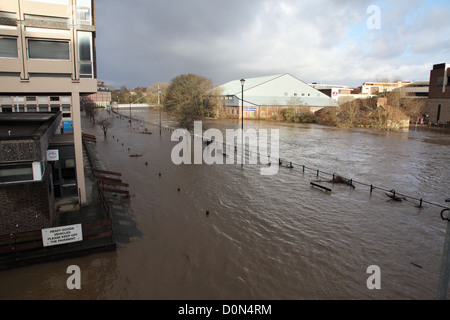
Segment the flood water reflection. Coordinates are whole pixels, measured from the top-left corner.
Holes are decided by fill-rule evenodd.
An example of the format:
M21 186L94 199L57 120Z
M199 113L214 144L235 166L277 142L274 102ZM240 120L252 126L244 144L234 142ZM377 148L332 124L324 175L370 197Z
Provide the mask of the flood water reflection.
M131 197L129 205L142 237L127 245L119 245L117 251L8 271L0 273L0 299L295 299L435 299L446 224L439 218L440 208L430 205L420 209L414 201L391 202L384 192L376 191L370 194L370 189L359 185L354 189L346 185L326 184L332 188L331 194L310 186L310 182L318 179L313 171L303 172L300 167L282 168L276 176L260 176L260 165L177 165L172 164L171 152L176 143L171 141L171 131L163 130L160 137L158 126L133 120L131 129L127 120L116 117L106 140L99 129L84 118L84 131L97 136L97 151L108 169L122 173L122 179L130 184ZM310 125L291 125L246 121L245 128L280 129L280 157L305 166L336 174L443 205L448 196L450 136L442 133L411 130L404 132L385 132L357 129L343 129ZM66 267L72 264L79 265L82 273L82 290L73 292L66 288ZM367 267L377 265L381 270L381 290L368 290L366 283L368 278ZM205 121L209 128L239 128L239 122L231 120ZM159 113L152 111L133 111L133 116L157 124ZM176 127L174 121L164 115L163 124ZM131 159L130 153L143 156ZM146 128L151 134L142 134Z

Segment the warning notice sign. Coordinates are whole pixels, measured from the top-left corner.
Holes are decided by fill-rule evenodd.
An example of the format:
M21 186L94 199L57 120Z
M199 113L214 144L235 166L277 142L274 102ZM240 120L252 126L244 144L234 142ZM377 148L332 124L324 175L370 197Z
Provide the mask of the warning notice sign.
M77 225L72 225L46 229L42 229L42 234L43 246L45 247L59 245L76 242L83 241L82 227L81 223Z

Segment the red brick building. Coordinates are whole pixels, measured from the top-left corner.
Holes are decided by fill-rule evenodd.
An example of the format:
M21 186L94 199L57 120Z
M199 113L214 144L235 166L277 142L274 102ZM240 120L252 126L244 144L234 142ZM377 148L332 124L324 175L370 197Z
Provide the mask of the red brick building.
M93 103L98 107L103 107L105 108L110 107L112 98L112 93L110 89L103 83L105 82L98 81L97 88L97 92L93 94L85 96L82 97L82 98L83 103Z
M443 63L434 65L432 72L431 70L430 78L429 95L427 104L426 113L429 117L430 121L434 123L439 123L441 124L450 123L450 63Z

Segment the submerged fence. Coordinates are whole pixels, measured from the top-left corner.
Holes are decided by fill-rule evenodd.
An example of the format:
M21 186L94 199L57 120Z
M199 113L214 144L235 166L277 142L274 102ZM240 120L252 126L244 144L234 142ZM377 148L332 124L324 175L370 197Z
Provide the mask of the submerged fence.
M374 191L380 191L385 192L387 196L396 201L409 200L416 202L418 208L423 208L425 204L445 210L442 212L450 210L450 207L423 199L422 197L413 196L398 192L394 188L390 189L383 187L370 184L353 179L348 179L336 173L331 173L314 168L286 159L280 157L277 159L272 159L266 154L262 154L258 152L250 151L248 147L244 149L246 160L255 154L259 156L260 158L265 157L270 161L274 161L278 162L279 166L287 168L291 170L301 169L302 173L311 172L319 179L324 176L328 176L334 180L339 179L352 186L358 185L366 187L368 191L371 195ZM174 131L179 128L174 128L140 118L131 118L136 121L155 126L166 131ZM223 149L232 148L239 151L238 147L234 145L230 145L222 141ZM200 139L210 144L210 140L202 136L197 136L191 133L192 137ZM119 115L125 118L129 118L130 117L119 113ZM223 156L226 156L225 152Z

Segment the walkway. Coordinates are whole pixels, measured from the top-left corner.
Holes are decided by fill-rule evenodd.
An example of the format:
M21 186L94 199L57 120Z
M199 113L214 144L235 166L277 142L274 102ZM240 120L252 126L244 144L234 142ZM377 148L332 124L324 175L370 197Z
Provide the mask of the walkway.
M124 244L129 243L142 236L142 234L138 229L129 209L126 199L120 194L108 192L103 193L108 206L108 209L110 213L110 217L112 221L112 227L115 241ZM107 171L107 169L99 158L94 143L85 141L85 148L91 161L84 161L90 164L90 173L94 169ZM95 178L92 173L92 182ZM98 188L92 188L97 190L99 194Z

